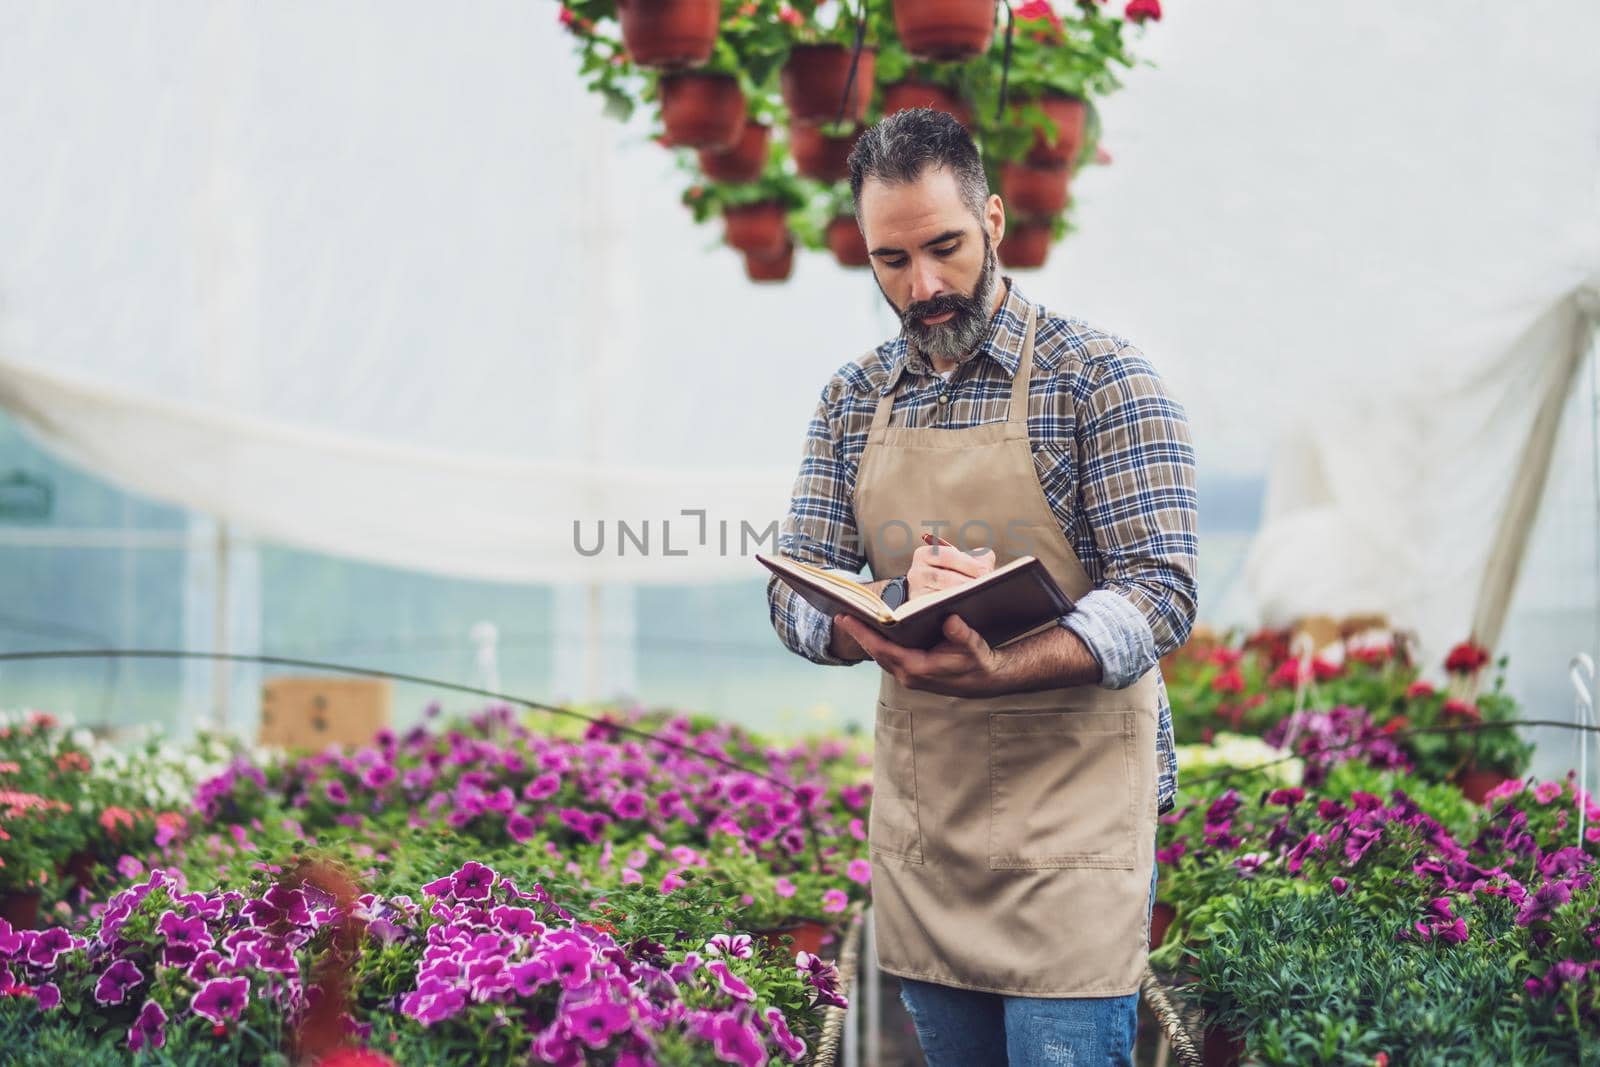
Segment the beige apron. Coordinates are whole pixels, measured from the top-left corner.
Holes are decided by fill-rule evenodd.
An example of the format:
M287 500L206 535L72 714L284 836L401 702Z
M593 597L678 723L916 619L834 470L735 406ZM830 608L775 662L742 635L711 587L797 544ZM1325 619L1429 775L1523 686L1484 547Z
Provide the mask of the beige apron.
M876 717L874 783L869 835L877 948L883 968L896 975L962 988L1033 997L1121 996L1135 992L1146 963L1156 815L1158 693L1154 671L1120 692L1090 685L972 699L906 689L883 671ZM910 562L925 522L950 521L942 536L968 550L987 544L1000 566L1023 552L1037 556L1064 590L1076 599L1093 588L1038 483L1026 425L1035 328L1031 307L1007 421L960 429L890 427L893 393L880 397L860 465L853 505L874 579L905 574Z

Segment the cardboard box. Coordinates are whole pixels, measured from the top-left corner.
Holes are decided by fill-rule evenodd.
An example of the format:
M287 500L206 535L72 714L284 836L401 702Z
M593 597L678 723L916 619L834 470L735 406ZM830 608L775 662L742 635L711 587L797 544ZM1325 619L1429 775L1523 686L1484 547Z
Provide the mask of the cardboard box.
M332 743L344 745L368 745L379 730L390 726L393 686L385 679L280 676L264 681L258 743L289 748L319 750Z

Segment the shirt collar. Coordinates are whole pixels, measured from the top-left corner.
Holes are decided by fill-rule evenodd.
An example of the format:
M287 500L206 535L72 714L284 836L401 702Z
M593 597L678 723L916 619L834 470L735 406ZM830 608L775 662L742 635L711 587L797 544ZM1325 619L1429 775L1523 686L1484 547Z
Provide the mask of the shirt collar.
M1029 301L1009 276L1001 276L1006 288L1006 295L991 320L989 332L972 359L990 358L1002 368L1008 378L1014 377L1019 367L1024 342ZM923 354L910 347L903 331L890 344L888 356L890 363L887 378L880 390L880 395L893 392L903 374L908 371L919 376L932 376L937 373Z

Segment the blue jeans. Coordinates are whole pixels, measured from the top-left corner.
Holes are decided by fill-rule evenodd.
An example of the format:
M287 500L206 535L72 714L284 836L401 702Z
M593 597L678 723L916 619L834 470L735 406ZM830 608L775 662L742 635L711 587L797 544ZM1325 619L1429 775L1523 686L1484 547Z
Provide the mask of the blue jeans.
M1098 1066L1109 1064L1131 1066L1137 1027L1138 992L1120 997L1082 998L1032 998L975 991L901 978L901 999L913 1020L928 1067L1030 1067L1047 1065ZM1158 874L1153 872L1147 921L1154 902Z

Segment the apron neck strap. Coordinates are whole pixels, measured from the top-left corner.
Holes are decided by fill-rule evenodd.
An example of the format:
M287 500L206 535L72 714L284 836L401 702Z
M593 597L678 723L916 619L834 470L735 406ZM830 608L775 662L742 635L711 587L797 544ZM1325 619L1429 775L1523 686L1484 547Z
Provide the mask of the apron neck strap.
M1024 438L1028 435L1026 430L1028 414L1030 381L1032 373L1036 324L1035 309L1031 302L1028 306L1024 341L1017 369L1013 379L1008 420L1012 427L1020 427Z
M1023 346L1012 387L1008 423L1014 428L1020 426L1025 438L1028 413L1029 386L1032 374L1036 319L1034 305L1029 304L1028 308ZM881 395L877 403L869 432L869 442L877 443L881 441L890 419L895 395L894 390Z

